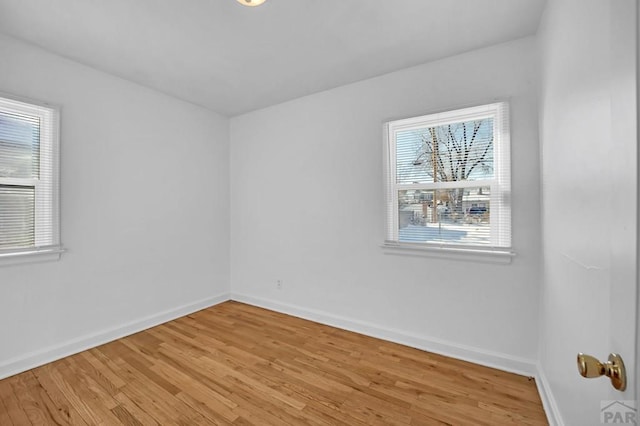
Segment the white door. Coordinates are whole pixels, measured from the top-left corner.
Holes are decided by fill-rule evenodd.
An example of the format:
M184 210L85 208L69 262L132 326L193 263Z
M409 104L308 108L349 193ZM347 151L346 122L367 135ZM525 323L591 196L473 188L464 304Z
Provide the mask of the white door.
M640 406L636 401L638 394L638 282L638 179L637 36L638 4L636 0L552 0L547 3L546 17L540 31L542 59L541 104L544 257L540 351L541 375L540 384L551 418L570 426L600 425L603 419L610 424L623 424ZM587 379L580 377L576 363L577 352L584 352L606 362L609 353L620 353L627 367L627 388L622 392L614 389L606 377ZM621 401L608 409L609 417L604 419L607 401Z
M610 175L613 191L609 195L607 213L612 220L610 240L610 294L603 296L602 301L609 300L609 325L608 352L619 353L625 362L627 381L626 391L621 392L610 386L605 386L599 397L602 411L600 421L606 424L639 424L638 411L638 355L637 351L638 337L638 247L638 154L637 61L638 55L637 6L633 0L610 1L611 13L610 39L611 51L610 63L611 109L611 154ZM595 354L606 362L606 353ZM608 383L609 379L605 377L598 379Z

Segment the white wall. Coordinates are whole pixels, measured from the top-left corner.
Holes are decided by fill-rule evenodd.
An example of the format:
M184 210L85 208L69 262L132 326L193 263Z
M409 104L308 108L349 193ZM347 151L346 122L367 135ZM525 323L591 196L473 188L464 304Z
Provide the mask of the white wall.
M624 393L614 391L607 379L587 380L580 377L576 368L576 353L584 352L605 360L608 353L620 351L629 363L631 379L638 380L633 370L636 272L636 247L637 139L635 135L635 13L628 13L634 6L634 0L607 2L596 0L555 0L548 3L539 32L541 55L541 120L543 223L543 284L541 292L540 366L560 421L567 425L600 425L600 400L632 399L633 388ZM622 351L623 344L631 349Z
M389 74L239 116L231 119L231 255L232 287L235 298L377 335L519 371L527 370L537 355L538 296L540 257L539 156L537 121L535 39L527 38ZM513 245L517 255L510 266L384 254L380 246L384 239L382 156L382 125L384 121L464 106L489 102L497 98L511 98L512 126ZM275 288L277 279L284 281L282 290Z
M68 251L59 262L0 267L0 377L91 343L95 343L214 302L229 293L229 175L228 120L209 111L83 66L0 35L0 91L61 105L61 190L62 240Z

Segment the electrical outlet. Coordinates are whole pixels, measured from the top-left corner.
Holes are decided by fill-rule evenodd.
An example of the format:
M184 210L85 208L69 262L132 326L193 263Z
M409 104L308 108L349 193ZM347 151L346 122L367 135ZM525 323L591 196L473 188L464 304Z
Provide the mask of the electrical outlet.
M276 286L278 290L282 290L283 283L281 279L277 280Z

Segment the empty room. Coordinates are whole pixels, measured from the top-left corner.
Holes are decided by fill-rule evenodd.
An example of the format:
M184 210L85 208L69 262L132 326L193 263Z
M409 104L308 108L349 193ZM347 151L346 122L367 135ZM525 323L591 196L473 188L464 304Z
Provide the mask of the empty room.
M638 424L640 358L638 270L638 3L629 0L0 0L0 425L563 425Z

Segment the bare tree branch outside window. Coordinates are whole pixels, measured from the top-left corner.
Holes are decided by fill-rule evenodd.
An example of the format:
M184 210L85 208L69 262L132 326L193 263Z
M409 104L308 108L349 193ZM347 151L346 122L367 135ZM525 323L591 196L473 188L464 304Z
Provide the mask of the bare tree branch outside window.
M493 121L490 117L486 119L455 123L422 129L416 131L420 141L413 164L413 175L425 175L434 182L451 182L490 178L493 174ZM435 201L440 204L446 203L454 219L463 215L462 210L464 191L461 187L444 191L438 191L442 194Z

